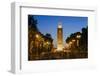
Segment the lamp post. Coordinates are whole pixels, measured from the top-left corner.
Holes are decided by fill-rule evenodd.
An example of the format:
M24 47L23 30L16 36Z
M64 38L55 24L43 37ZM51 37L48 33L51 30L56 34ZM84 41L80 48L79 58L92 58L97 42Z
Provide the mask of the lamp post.
M39 34L37 34L35 35L36 39L36 54L38 59L39 51L39 49L38 51L39 47L39 40L38 42L39 38Z
M49 44L50 44L47 40L46 44L47 46L47 50L49 50Z
M81 37L81 35L78 35L76 36L77 40L77 46L79 46L79 40Z
M70 49L72 45L72 44L71 40L69 43Z
M73 44L73 49L75 46L75 41L77 40L74 39L72 40Z

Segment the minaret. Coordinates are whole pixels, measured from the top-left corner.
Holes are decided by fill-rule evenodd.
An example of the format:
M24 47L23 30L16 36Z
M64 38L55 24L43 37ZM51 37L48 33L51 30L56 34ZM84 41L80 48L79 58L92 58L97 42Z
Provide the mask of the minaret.
M63 31L62 24L60 23L58 23L57 34L57 51L63 51Z

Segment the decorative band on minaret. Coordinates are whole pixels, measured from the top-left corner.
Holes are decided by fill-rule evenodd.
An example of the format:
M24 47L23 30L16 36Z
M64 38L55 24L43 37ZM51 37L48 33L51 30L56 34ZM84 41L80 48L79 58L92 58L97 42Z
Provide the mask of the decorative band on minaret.
M60 23L58 23L57 34L57 51L63 51L63 31L62 24Z

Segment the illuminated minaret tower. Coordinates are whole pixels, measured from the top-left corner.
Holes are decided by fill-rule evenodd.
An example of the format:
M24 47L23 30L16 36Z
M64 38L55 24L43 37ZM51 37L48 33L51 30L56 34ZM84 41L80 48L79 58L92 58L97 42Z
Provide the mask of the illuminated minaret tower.
M57 51L63 51L63 31L62 24L60 23L58 23L57 34Z

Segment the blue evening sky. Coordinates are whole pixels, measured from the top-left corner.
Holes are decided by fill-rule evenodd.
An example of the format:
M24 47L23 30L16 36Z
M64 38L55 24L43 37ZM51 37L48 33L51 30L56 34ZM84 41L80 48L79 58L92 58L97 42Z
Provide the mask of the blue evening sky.
M45 15L47 16L43 15L34 15L34 17L37 21L38 25L37 23L37 26L41 33L43 33L45 36L46 33L50 33L52 37L54 40L54 44L56 47L57 39L57 27L59 22L62 23L63 31L63 40L65 44L65 39L69 36L70 36L71 33L74 33L80 31L81 33L81 29L84 27L87 27L88 23L88 17L84 17L72 16L49 16Z

